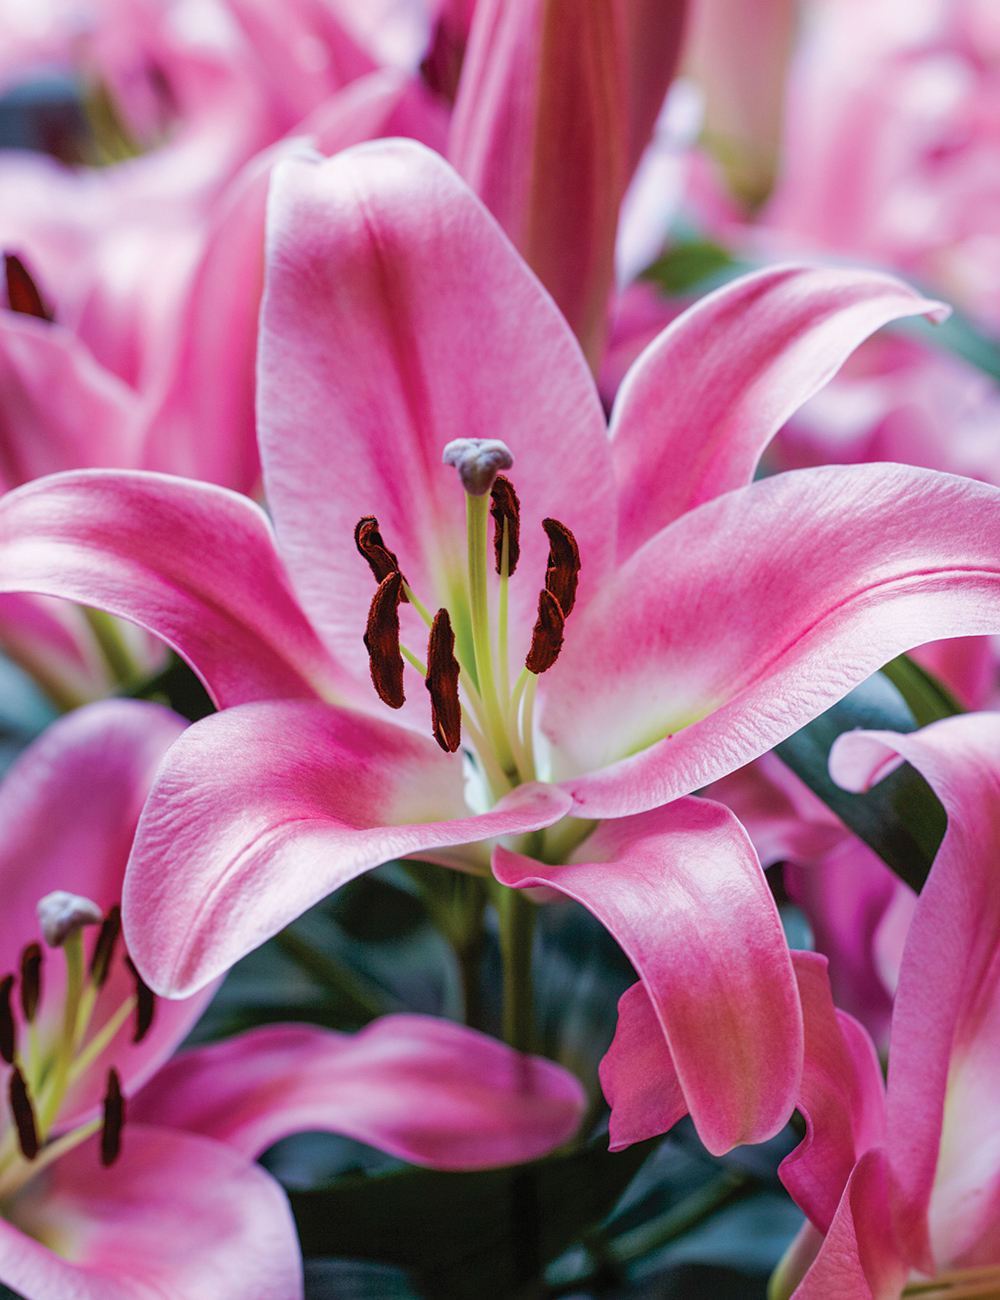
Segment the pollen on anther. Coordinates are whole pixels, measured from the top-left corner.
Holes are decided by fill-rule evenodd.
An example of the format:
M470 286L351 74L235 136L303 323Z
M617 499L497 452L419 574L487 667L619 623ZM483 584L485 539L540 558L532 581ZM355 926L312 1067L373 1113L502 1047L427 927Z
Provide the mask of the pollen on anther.
M20 1149L25 1158L30 1161L35 1159L40 1148L34 1111L24 1078L19 1068L15 1066L11 1073L9 1087L9 1097L11 1109L17 1130Z
M396 554L387 547L380 533L377 518L373 516L366 516L361 518L355 528L355 543L359 552L369 565L377 582L382 583L391 573L400 571ZM401 592L400 600L406 604L408 599L405 592Z
M519 557L519 502L512 484L505 476L498 475L491 490L490 514L494 521L494 544L496 572L501 575L502 571L504 528L505 522L507 526L508 559L507 572L509 577L514 573Z
M146 1035L153 1021L155 1008L155 996L150 988L146 985L130 957L125 957L126 964L134 979L136 987L136 1022L133 1037L133 1043L140 1043Z
M461 707L458 690L460 666L454 655L455 638L447 609L441 608L435 616L429 637L427 661L428 670L425 684L431 696L433 734L440 747L448 753L456 752L461 742Z
M581 567L578 545L571 530L555 519L545 518L543 523L550 545L545 581L546 587L558 601L564 617L568 617L575 603L579 571Z
M106 980L121 927L121 915L120 908L116 903L108 910L101 927L90 964L90 975L93 985L97 988L101 988Z
M32 1022L35 1018L41 995L41 976L42 954L40 946L36 941L24 947L21 957L21 981L20 990L22 1010L26 1021Z
M33 316L39 319L51 322L53 318L51 310L47 307L33 278L22 260L16 254L6 253L4 256L8 301L10 309L17 313Z
M16 1050L16 1031L11 1004L11 996L14 980L13 974L8 974L0 983L0 1056L8 1064L13 1064Z
M555 663L563 643L564 615L558 601L547 588L543 588L539 595L538 617L533 630L531 643L525 666L531 673L542 674Z
M403 681L403 661L399 644L399 622L398 607L402 591L402 575L395 570L381 582L372 601L364 641L369 653L372 682L381 699L391 708L401 708L405 700Z
M107 1087L103 1105L103 1121L100 1145L102 1166L109 1167L117 1160L121 1147L121 1135L125 1120L125 1104L117 1071L113 1068L108 1071Z

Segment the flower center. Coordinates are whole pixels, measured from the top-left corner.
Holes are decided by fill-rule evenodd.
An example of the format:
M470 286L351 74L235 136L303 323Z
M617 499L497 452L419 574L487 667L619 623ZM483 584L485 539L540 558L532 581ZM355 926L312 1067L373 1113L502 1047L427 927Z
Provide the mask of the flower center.
M0 1129L0 1203L8 1199L45 1166L100 1130L102 1164L111 1165L118 1156L125 1109L116 1069L108 1070L102 1117L53 1136L65 1100L135 1013L134 1043L142 1040L151 1025L155 999L127 956L123 958L135 981L135 990L104 1018L96 1014L98 997L110 973L120 933L120 908L114 905L105 916L91 900L59 890L40 901L38 911L41 932L47 947L62 949L66 975L61 1007L43 992L44 957L41 945L33 941L23 951L18 975L9 974L0 981L0 1056L9 1067L9 1122ZM85 927L100 925L88 964L82 939Z
M432 733L444 751L456 752L464 732L474 751L474 758L495 800L520 783L537 779L533 716L537 678L555 663L562 645L565 621L574 606L580 562L577 544L570 530L553 518L542 521L549 541L549 557L530 648L512 687L508 643L508 586L520 555L519 501L512 483L498 472L511 467L514 459L505 444L496 440L460 439L447 444L442 460L455 468L466 494L467 578L447 606L432 616L400 571L396 555L385 544L374 516L363 517L354 532L358 550L369 564L379 585L372 602L365 636L373 683L381 699L393 709L404 705L403 658L422 674L431 697ZM430 629L426 664L400 642L399 604L409 602ZM491 566L500 580L492 595ZM492 565L489 542L490 519L493 523Z

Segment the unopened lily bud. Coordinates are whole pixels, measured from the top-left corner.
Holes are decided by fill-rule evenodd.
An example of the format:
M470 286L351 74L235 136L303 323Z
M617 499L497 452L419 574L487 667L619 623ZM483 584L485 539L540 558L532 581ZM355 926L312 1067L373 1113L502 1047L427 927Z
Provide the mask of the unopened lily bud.
M61 890L56 890L42 898L37 906L37 913L43 937L50 947L61 947L70 936L86 926L100 924L103 919L102 910L92 901L85 897Z
M497 475L501 470L508 469L513 465L513 456L506 444L496 439L462 438L449 442L444 449L442 457L443 463L453 466L457 471L465 491L471 496L483 496L490 492Z

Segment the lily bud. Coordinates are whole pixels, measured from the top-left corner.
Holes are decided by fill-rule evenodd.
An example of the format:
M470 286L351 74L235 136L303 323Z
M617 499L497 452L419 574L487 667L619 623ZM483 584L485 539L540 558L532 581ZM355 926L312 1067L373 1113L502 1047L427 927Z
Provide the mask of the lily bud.
M445 446L442 457L443 463L453 466L458 473L465 491L472 496L483 496L490 492L499 471L513 466L513 456L506 444L496 439L465 438L452 440Z
M43 937L50 947L60 947L69 937L88 925L100 924L103 918L102 910L93 902L85 897L60 890L56 890L42 898L37 906L37 913Z

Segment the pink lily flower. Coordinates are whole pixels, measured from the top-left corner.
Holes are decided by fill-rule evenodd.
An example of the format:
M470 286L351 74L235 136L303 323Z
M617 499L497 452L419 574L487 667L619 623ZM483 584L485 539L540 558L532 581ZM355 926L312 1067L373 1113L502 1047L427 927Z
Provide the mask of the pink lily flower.
M778 1274L775 1295L802 1298L847 1294L892 1300L906 1293L908 1279L919 1280L941 1297L993 1295L1000 1277L997 1207L1000 1167L995 1101L998 988L996 955L1000 906L995 877L1000 759L995 713L947 719L908 736L877 732L854 733L839 740L831 757L831 773L850 789L866 788L901 757L914 764L933 786L949 813L948 830L917 905L906 943L893 1015L886 1096L882 1101L877 1073L855 1061L855 1071L840 1069L835 1094L821 1088L805 1099L812 1131L831 1134L826 1151L803 1144L783 1165L784 1181L811 1219ZM867 1129L852 1155L844 1149L842 1133ZM829 1020L816 1034L834 1043ZM859 1109L868 1109L874 1123L859 1125ZM807 1008L807 1061L811 1033Z
M449 1022L411 1014L385 1017L353 1036L302 1025L274 1025L166 1060L200 1015L216 984L178 1002L156 1000L123 955L117 913L131 838L157 764L185 723L160 706L118 700L89 706L54 724L17 762L0 787L0 875L5 905L0 947L0 1076L6 1099L0 1124L0 1280L31 1300L141 1300L153 1283L168 1300L298 1300L302 1293L300 1252L288 1204L278 1184L252 1161L273 1142L295 1131L324 1129L353 1136L405 1159L443 1169L479 1168L534 1159L573 1136L586 1106L583 1088L567 1071Z
M131 950L156 990L186 996L337 886L386 859L407 855L487 872L490 840L509 836L497 870L574 893L610 927L647 979L690 1092L695 1119L715 1149L773 1134L790 1113L801 1057L801 1022L792 970L774 906L746 835L717 804L668 804L769 749L906 646L926 638L1000 628L995 534L1000 535L1000 496L994 488L906 467L834 467L750 483L759 450L868 332L897 315L938 309L885 276L791 266L748 277L705 300L653 343L625 382L608 431L590 372L568 325L482 205L440 158L412 143L392 142L351 149L326 162L285 162L273 182L259 390L262 460L274 528L251 502L218 488L149 474L85 471L28 484L0 501L0 587L79 599L152 629L194 665L223 711L189 729L166 757L139 829L123 900ZM705 1087L718 1047L690 1026L725 1004L748 1086L722 1107ZM668 917L642 904L654 845L658 871L675 880ZM486 492L467 491L441 452L458 432L487 440L450 449L467 478L487 455ZM509 495L490 496L488 478L508 458L520 505L520 558L510 574L517 515ZM490 501L507 522L507 580L487 561ZM699 817L717 855L700 885L685 866ZM774 1032L764 1053L755 1023L734 1013L745 1003L770 1006ZM441 608L430 654L430 701L423 682L424 617ZM718 950L698 963L705 915L717 917ZM677 939L666 959L651 953L652 936L668 923ZM612 882L631 879L630 904L616 905ZM682 986L687 1009L675 1022L668 1008ZM393 724L368 681L399 711Z

